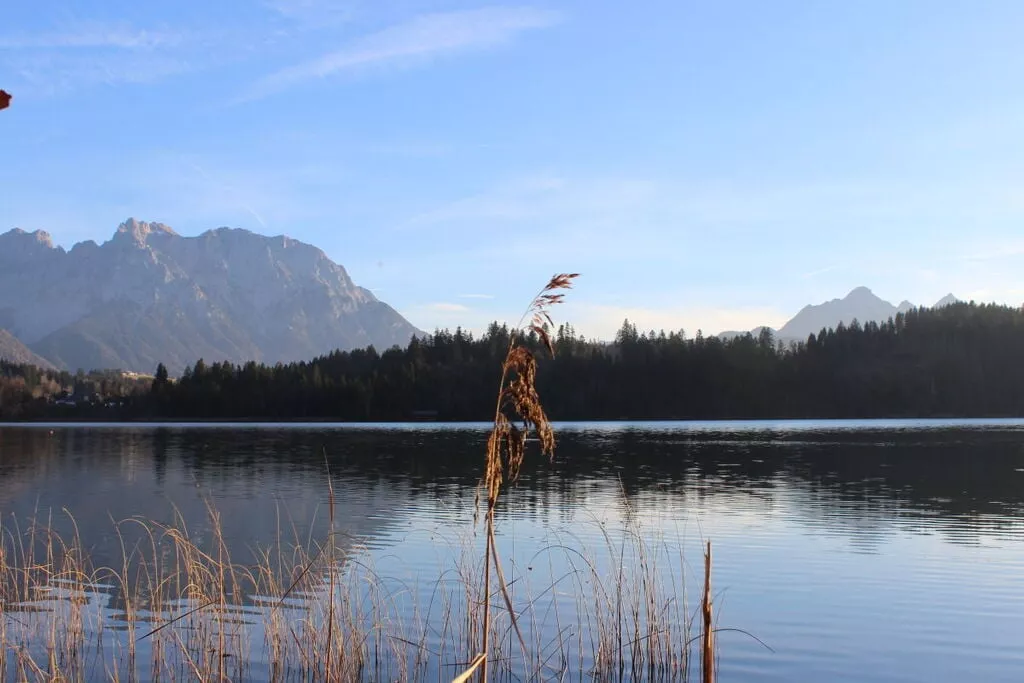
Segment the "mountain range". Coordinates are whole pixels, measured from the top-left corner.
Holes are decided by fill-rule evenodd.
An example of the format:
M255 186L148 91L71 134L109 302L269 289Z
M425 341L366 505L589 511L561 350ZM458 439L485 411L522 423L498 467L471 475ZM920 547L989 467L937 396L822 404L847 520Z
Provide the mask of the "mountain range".
M54 245L47 232L15 229L0 235L0 359L72 370L112 368L149 373L162 361L174 375L197 360L276 363L310 359L337 349L402 346L420 332L392 308L352 281L344 268L314 246L284 236L266 237L242 229L218 228L194 237L182 237L166 225L127 219L106 243L81 242L68 251ZM810 334L857 320L882 322L915 306L907 301L892 305L865 287L857 287L843 298L806 306L773 334L783 342L806 340ZM958 301L951 293L934 305L941 306ZM732 331L719 334L726 339L745 333Z
M67 370L113 368L151 373L160 361L174 374L197 360L272 363L305 360L341 348L405 346L419 331L392 308L352 281L345 269L316 247L284 236L266 237L245 230L222 228L183 238L166 225L127 219L103 245L87 240L67 251L53 244L47 232L16 229L0 235L0 328L8 330L0 355L34 353Z
M842 299L835 299L816 305L807 305L778 330L771 329L777 339L785 342L806 340L810 334L818 334L823 328L834 328L841 322L847 326L855 320L861 323L870 322L884 322L898 314L917 307L907 300L895 305L878 297L869 288L861 286L854 289ZM960 301L952 294L948 294L932 306L939 307L952 304ZM722 338L732 338L746 332L728 331L717 335ZM756 337L765 327L759 327L751 331Z

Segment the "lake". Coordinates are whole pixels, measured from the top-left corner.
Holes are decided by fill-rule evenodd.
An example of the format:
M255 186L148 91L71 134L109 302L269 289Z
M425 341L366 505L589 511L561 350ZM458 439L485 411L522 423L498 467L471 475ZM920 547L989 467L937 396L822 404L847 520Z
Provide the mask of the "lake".
M578 615L599 591L596 574L643 562L660 587L683 586L667 605L685 617L699 608L703 542L711 540L720 681L1024 681L1024 420L961 421L864 421L587 423L555 424L558 448L553 463L531 453L520 478L502 497L497 515L497 538L504 569L528 641L538 649L571 652L561 663L543 662L541 678L587 679L596 665L580 634L594 632ZM474 502L489 425L136 424L128 425L0 425L0 505L5 545L26 537L30 519L44 520L64 536L77 532L94 566L121 566L130 529L118 535L114 522L134 518L184 526L198 547L216 548L242 563L260 546L328 537L333 524L345 564L373 578L372 599L393 626L459 614L457 568L474 570L484 544ZM440 652L454 636L433 624L413 639L443 659L411 666L430 680L449 680L458 670L457 656ZM95 585L109 633L100 649L118 646L118 586ZM260 595L233 595L239 622L251 622L260 642ZM256 643L249 646L253 664L237 677L274 678ZM439 586L454 586L441 613ZM625 550L639 536L648 555ZM8 603L9 618L34 612ZM97 664L95 679L109 678Z

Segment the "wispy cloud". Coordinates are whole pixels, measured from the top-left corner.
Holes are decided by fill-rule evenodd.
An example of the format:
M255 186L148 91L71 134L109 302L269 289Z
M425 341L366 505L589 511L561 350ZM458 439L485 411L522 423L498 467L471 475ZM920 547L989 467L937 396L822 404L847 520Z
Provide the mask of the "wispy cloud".
M97 85L141 84L150 83L190 71L194 67L187 61L176 57L153 54L140 55L127 59L121 55L94 55L38 54L5 60L5 67L21 81L16 85L21 96L57 95Z
M210 55L196 49L208 36L204 33L162 28L140 28L125 22L110 23L93 21L83 21L48 31L0 35L0 72L6 76L11 87L26 97L51 96L95 86L150 83L175 75L196 70Z
M263 5L273 12L291 20L302 22L314 21L318 23L348 19L355 13L356 0L265 0Z
M812 279L821 275L836 271L844 267L843 265L838 263L822 267L800 274L800 278L805 279Z
M311 60L275 72L260 80L243 96L243 100L260 98L303 83L362 68L418 64L443 55L489 48L505 44L524 31L549 27L557 23L561 15L551 11L522 7L492 7L479 9L424 15L364 37L340 49Z
M184 34L175 31L141 29L125 24L106 24L95 22L89 22L78 25L71 29L63 31L25 35L0 36L0 49L43 49L106 48L129 50L140 50L179 45L185 38Z
M470 311L469 307L458 303L442 302L438 302L434 303L428 304L423 307L425 310L446 313L463 312Z

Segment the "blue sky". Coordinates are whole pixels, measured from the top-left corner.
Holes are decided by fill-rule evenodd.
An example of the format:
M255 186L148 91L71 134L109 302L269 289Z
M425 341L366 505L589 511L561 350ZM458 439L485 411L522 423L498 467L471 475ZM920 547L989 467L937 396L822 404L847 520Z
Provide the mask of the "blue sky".
M126 217L165 222L186 236L224 225L313 242L422 329L460 325L477 330L492 319L516 319L533 292L555 271L584 274L558 317L590 336L608 338L627 316L641 327L713 331L782 323L803 306L867 285L883 298L929 304L944 295L1021 304L1024 292L1024 2L794 2L596 1L501 4L407 0L215 0L148 3L113 0L8 0L0 5L0 82L16 99L0 116L0 228L45 229L66 248L86 238L103 242Z

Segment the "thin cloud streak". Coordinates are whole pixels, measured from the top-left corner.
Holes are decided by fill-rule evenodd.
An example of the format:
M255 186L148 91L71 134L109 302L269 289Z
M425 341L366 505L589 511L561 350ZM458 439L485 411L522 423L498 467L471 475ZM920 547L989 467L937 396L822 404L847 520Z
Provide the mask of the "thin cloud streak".
M803 273L799 276L803 279L812 279L821 275L836 271L844 267L842 264L834 264L827 266Z
M193 31L182 28L140 28L124 22L112 23L86 21L63 26L51 31L0 35L0 73L7 72L19 94L31 98L54 96L91 87L148 84L181 74L198 71L211 61L211 48L222 35L207 30Z
M176 32L139 29L126 25L107 25L95 23L88 23L69 31L46 33L31 35L0 37L0 49L86 49L105 48L129 50L152 49L180 45L184 40L184 35Z
M258 99L307 82L366 67L405 64L463 51L484 49L505 44L524 31L551 27L561 19L556 12L522 7L491 7L479 9L425 15L367 36L342 49L322 55L318 58L277 71L257 82L241 100Z
M32 97L42 97L63 94L97 85L148 84L194 70L193 65L183 60L154 54L127 59L122 55L95 55L74 57L64 54L42 54L23 59L10 60L4 65L17 75L17 86L21 95Z
M262 4L265 8L287 19L302 22L307 21L321 24L347 20L354 15L357 3L353 0L342 2L335 0L267 0Z

